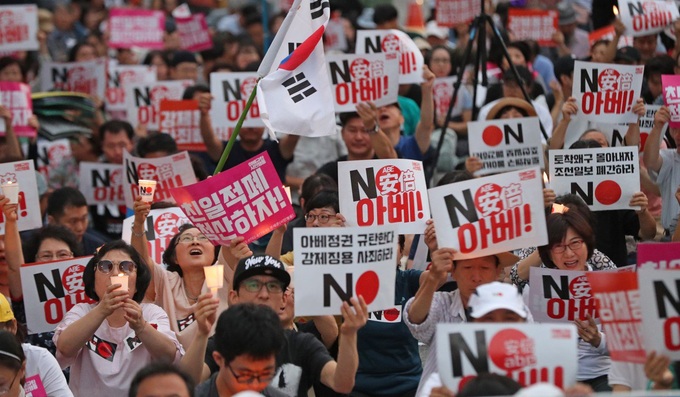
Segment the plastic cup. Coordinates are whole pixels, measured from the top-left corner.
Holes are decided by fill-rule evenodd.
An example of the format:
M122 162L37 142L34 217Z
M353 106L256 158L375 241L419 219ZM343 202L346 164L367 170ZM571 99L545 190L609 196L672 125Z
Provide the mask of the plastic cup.
M119 284L121 285L120 289L124 291L128 291L129 287L128 282L129 276L123 274L119 274L119 275L110 277L112 286L114 284Z
M10 182L2 184L2 191L3 195L7 197L10 201L9 204L18 204L19 188L18 183L13 183Z
M206 281L206 285L211 291L211 293L215 294L219 288L223 287L224 277L224 265L214 265L212 266L207 266L203 268L204 270Z
M157 181L153 180L139 180L139 193L142 198L142 201L147 202L153 202L153 199L155 192Z

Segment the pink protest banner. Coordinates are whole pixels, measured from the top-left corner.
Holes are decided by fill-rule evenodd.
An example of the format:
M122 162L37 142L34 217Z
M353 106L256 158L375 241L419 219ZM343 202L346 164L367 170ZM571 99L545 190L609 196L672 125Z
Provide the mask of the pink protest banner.
M241 164L194 185L169 190L185 215L216 245L227 245L234 237L243 236L246 243L253 241L286 223L295 217L294 211L268 154L264 152Z
M161 11L156 11L137 9L130 9L114 8L109 11L109 26L108 28L110 37L108 44L110 48L127 48L136 47L152 49L161 49L165 46L163 40L165 28L165 14Z
M481 4L479 1L459 0L436 0L436 21L438 26L445 27L454 27L459 24L466 24L473 20L477 16L481 14Z
M176 18L177 31L178 31L180 38L180 43L183 49L194 52L201 51L212 48L213 44L210 35L204 14L198 13L185 18Z
M0 105L8 108L12 114L12 125L14 132L17 136L30 137L35 137L37 132L33 127L29 126L29 120L33 113L32 109L31 88L27 84L21 83L8 82L0 81ZM4 124L4 120L0 120L0 135L4 135L6 128Z
M669 127L674 128L680 127L680 76L676 75L661 75L662 79L663 97L665 105L667 106L670 112L671 116L669 123Z
M92 61L64 63L49 62L41 66L40 79L40 89L43 91L60 91L77 92L97 97L103 99L105 94L106 86L106 61L103 57Z
M191 222L181 210L178 206L169 208L151 210L146 219L145 232L147 239L149 254L155 263L159 264L163 263L162 255L169 246L170 241L179 230L180 226ZM124 219L123 226L122 239L130 244L131 241L131 230L134 219L134 215Z
M198 108L198 101L194 100L162 100L160 103L160 131L171 135L175 140L179 150L206 151L206 147L200 132L200 112Z
M617 361L644 363L646 358L642 335L642 315L638 285L637 274L633 272L599 272L586 272L586 276L590 285L597 304L597 308L603 330L607 337L607 346L612 360Z
M666 242L662 243L640 243L637 248L638 254L637 259L638 265L638 269L649 269L647 268L663 270L680 270L680 242Z
M545 46L552 47L556 45L552 38L553 34L557 31L558 23L558 11L552 10L526 9L510 8L508 14L508 25L509 31L513 33L518 40L532 40L537 41L540 46Z
M4 5L0 7L0 52L24 51L39 50L39 45L37 37L38 27L38 7L35 5Z
M134 201L139 194L139 180L152 180L157 181L153 202L169 202L174 203L174 200L170 193L170 189L182 186L187 186L196 183L197 180L188 153L186 151L168 156L155 158L139 158L125 152L123 158L123 164L125 172L125 179L123 182L125 203L127 207L132 208Z

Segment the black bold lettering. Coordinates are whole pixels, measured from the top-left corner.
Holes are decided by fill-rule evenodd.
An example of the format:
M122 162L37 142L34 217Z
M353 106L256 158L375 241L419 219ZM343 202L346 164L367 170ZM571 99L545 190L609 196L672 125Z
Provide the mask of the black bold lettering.
M587 182L587 191L583 191L578 183L572 181L570 190L572 194L576 194L580 196L584 201L588 205L593 205L594 196L593 193L593 182Z
M381 53L382 49L379 36L376 36L372 38L370 37L365 37L364 45L365 51L365 53Z
M475 356L460 333L449 334L450 345L450 349L453 377L463 377L462 352L473 367L477 373L489 372L487 354L487 350L484 331L476 331L475 336L478 354Z
M458 211L466 218L468 222L474 222L478 221L478 217L470 189L465 189L463 193L465 204L460 203L453 195L448 195L444 197L445 204L448 212L450 221L453 228L457 228L461 226L461 223L458 217Z
M351 81L351 78L349 70L349 63L347 60L343 60L341 65L337 62L331 62L329 67L333 86L336 85L340 82L347 82ZM340 79L337 78L340 77Z
M592 69L592 77L590 77L587 70L583 70L581 74L580 89L582 93L587 91L594 92L598 92L598 86L597 82L598 78L598 69ZM586 84L589 87L586 91Z
M135 88L134 91L135 104L137 107L144 106L150 106L151 104L151 98L150 91L148 87L144 87L143 89Z
M354 170L350 171L350 181L352 192L353 201L356 202L361 199L361 192L359 189L360 187L363 192L368 198L373 199L377 197L377 191L375 181L375 177L374 170L371 166L371 168L366 168L366 179L363 178L359 170Z
M353 278L351 273L346 274L345 287L344 291L342 288L330 274L323 274L323 306L330 306L330 289L332 288L338 296L343 301L348 301L353 295Z
M241 83L239 79L237 79L234 86L231 85L229 81L223 81L222 84L225 101L237 100L241 100L242 98L240 87Z
M550 275L543 275L543 296L546 298L553 298L553 290L559 298L564 300L569 299L570 295L569 288L569 281L568 276L560 276L560 285L558 286Z
M49 290L55 298L63 298L65 295L62 283L61 282L60 274L58 269L53 269L51 272L52 277L52 281L48 280L45 274L41 273L34 274L34 279L38 293L40 302L44 302L48 300L46 290Z
M657 310L658 310L658 316L662 318L668 318L669 316L666 306L666 302L670 303L675 313L673 317L680 313L680 280L675 280L675 292L676 296L668 289L663 281L655 281L653 284L655 294Z
M510 136L512 136L516 142L522 143L524 142L523 135L523 129L521 124L517 124L517 132L513 131L513 129L508 125L504 125L504 133L505 143L508 144L510 143Z

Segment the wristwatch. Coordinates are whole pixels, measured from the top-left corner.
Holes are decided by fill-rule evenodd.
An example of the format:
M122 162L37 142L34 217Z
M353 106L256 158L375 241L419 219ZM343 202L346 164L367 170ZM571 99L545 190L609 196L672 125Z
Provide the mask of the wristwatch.
M375 124L374 122L374 126L372 129L368 128L364 128L364 132L368 133L369 134L377 134L379 130L379 127L377 121Z

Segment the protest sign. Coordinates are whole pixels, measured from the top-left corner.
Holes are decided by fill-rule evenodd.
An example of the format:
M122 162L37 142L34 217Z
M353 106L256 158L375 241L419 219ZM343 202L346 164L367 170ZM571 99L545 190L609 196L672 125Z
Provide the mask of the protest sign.
M125 98L126 86L134 84L144 84L156 82L156 69L154 66L136 65L110 65L108 69L108 84L105 96L107 111L125 111Z
M444 120L452 98L454 90L454 84L457 80L457 76L450 76L448 77L436 78L433 87L433 97L435 109L435 114L436 120ZM461 91L467 88L461 86L453 107L451 117L457 117L462 115L463 109L463 92Z
M594 43L601 40L605 40L609 41L614 39L615 35L615 29L614 25L610 25L593 31L588 34L589 47L592 47ZM617 47L620 48L633 45L633 38L630 36L620 36Z
M642 317L637 278L637 274L633 272L610 272L594 271L596 272L585 272L597 305L597 309L602 326L602 330L607 337L607 346L612 360L617 361L644 363L646 358L646 353L642 343Z
M221 135L228 135L225 130L235 127L240 116L245 108L246 103L252 91L257 85L257 72L220 72L210 74L211 94L213 97L211 108L211 118L214 128L223 130ZM257 100L254 100L244 119L243 127L264 127L260 114Z
M393 159L389 160L338 161L338 184L340 197L340 212L345 216L347 225L354 226L375 226L389 224L395 224L400 234L419 234L425 232L426 222L430 217L429 208L426 201L427 195L427 190L423 167L421 162L407 159Z
M38 34L38 7L33 3L32 5L4 5L0 6L0 52L23 51L31 51L39 49Z
M398 73L399 68L397 55L393 53L363 54L362 55L348 54L328 54L326 58L335 101L335 112L355 112L357 103L372 101L378 107L397 102L399 83Z
M680 242L665 242L661 243L646 242L637 244L637 249L638 269L678 270L680 270Z
M506 323L502 324L484 323L464 323L460 324L437 324L436 337L438 369L442 382L455 394L470 380L480 373L495 373L512 378L524 387L541 382L550 383L560 388L572 386L576 382L577 364L577 331L573 324Z
M639 151L642 152L643 151L648 137L653 127L654 123L654 118L656 113L661 106L662 105L645 105L646 112L644 116L639 119L640 140L640 144ZM666 123L662 129L659 138L660 143L662 142L668 128L668 123Z
M56 327L63 319L66 313L75 305L79 303L97 303L85 295L85 288L82 278L83 272L91 256L77 258L43 263L34 263L22 265L20 270L27 325L29 334L48 332L54 331Z
M508 12L508 30L514 35L516 40L532 40L537 42L540 46L549 47L554 47L556 44L552 38L558 27L558 12L554 10L524 9L518 8L510 8Z
M212 48L213 44L205 17L205 15L201 13L197 13L184 18L175 18L177 29L179 36L181 47L186 50L193 52L203 51Z
M80 162L80 183L79 188L89 205L103 204L120 205L125 205L125 199L123 186L124 174L124 170L123 165L119 164L102 163L94 162Z
M132 9L114 8L109 11L108 31L110 37L108 41L109 48L130 48L135 47L151 49L163 49L164 45L165 21L165 14L161 11L156 11L140 9Z
M634 37L644 36L659 33L667 27L671 25L679 16L678 7L675 2L648 0L619 0L619 17L626 29L627 33Z
M588 315L595 319L599 318L596 307L596 302L592 295L590 286L585 271L548 269L550 268L531 267L529 283L531 285L529 301L529 307L536 322L562 322L573 321L576 319L585 320Z
M170 241L174 235L178 233L180 226L191 222L181 210L178 206L173 208L157 209L151 210L146 218L145 231L150 257L158 264L163 263L162 255L169 246ZM122 239L130 244L131 241L131 230L134 219L133 215L124 220L123 224Z
M267 152L263 152L249 160L194 185L170 189L170 193L190 220L216 245L228 245L233 238L243 236L246 244L259 238L294 218L295 214L275 169Z
M36 144L37 148L37 153L36 162L38 169L36 170L40 173L48 180L51 172L66 159L72 156L71 147L70 143L68 139L60 139L52 141L39 137Z
M645 268L637 270L640 298L640 305L645 308L642 313L644 344L647 351L662 352L673 361L680 360L680 270L661 270ZM673 257L677 258L677 251Z
M341 19L337 13L331 13L331 17L324 32L324 48L328 56L333 51L347 52L348 47L348 43L342 18Z
M458 252L457 259L467 259L496 254L514 249L547 244L547 240L542 188L542 176L538 166L526 170L510 172L446 185L430 189L428 193L439 247L455 248Z
M672 75L662 75L662 82L664 103L668 108L671 116L669 123L669 127L674 128L680 127L680 76Z
M379 30L362 30L357 30L356 47L356 54L373 54L378 53L393 54L397 54L399 61L399 84L405 84L414 83L418 84L422 82L422 68L424 64L424 59L421 52L411 38L405 33L401 31L393 29Z
M470 155L479 158L482 162L482 168L475 173L482 176L491 173L503 172L538 166L542 169L545 168L539 120L536 116L527 118L518 118L473 122L468 122L468 134Z
M198 101L194 100L169 100L165 99L160 101L160 131L171 135L176 142L179 150L184 150L205 151L206 147L200 131L200 112L198 108Z
M639 157L637 147L628 147L557 150L549 150L549 163L551 188L559 195L571 193L579 195L592 211L622 209L630 210L635 208L628 205L634 193L640 191L639 170Z
M341 304L353 297L363 296L370 312L394 308L396 265L396 245L398 233L394 224L369 228L355 227L295 228L294 233L295 271L296 289L295 310L296 316L337 315L341 314Z
M40 86L42 91L56 91L77 92L93 96L104 99L106 86L106 61L103 57L92 61L62 63L48 62L41 67L40 78Z
M40 198L38 192L36 176L33 161L28 160L24 161L14 162L0 164L0 185L9 182L19 184L18 205L17 211L18 219L17 224L19 231L31 230L42 226L42 216L40 210ZM5 222L4 215L0 210L0 235L5 235Z
M641 90L644 70L644 66L610 64L575 61L574 72L574 90L573 95L576 100L579 111L579 116L590 121L609 123L632 123L637 122L637 116L632 110L637 99L641 97Z
M18 136L23 137L36 137L36 129L29 125L29 120L33 114L33 108L31 96L31 87L24 83L4 82L0 82L0 105L9 109L12 114L12 125L14 133ZM0 119L0 136L4 135L6 131L4 119Z
M125 205L132 209L134 201L139 194L138 180L153 180L158 182L156 186L154 195L153 202L175 202L170 193L170 189L196 183L196 178L188 152L182 152L165 157L153 158L141 158L133 156L126 151L123 156L123 161L125 172L124 189Z
M160 104L162 100L181 100L185 89L194 83L189 80L179 80L177 81L162 81L146 83L131 84L125 88L125 107L129 121L135 128L139 125L146 125L148 130L158 130L160 119Z
M459 0L436 0L436 22L439 27L455 27L460 24L467 24L473 20L477 16L481 15L481 4L479 1Z

